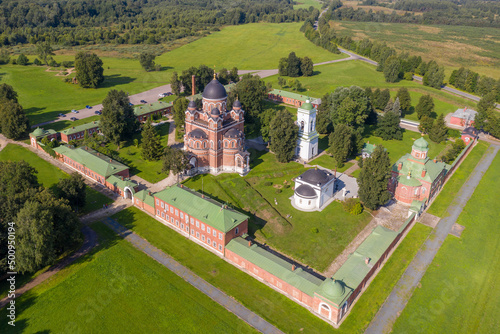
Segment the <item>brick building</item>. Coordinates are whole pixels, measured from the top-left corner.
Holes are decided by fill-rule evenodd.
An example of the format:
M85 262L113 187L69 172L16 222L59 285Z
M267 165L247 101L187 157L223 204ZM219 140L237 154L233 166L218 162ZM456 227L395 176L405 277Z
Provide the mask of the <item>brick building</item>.
M462 127L474 126L474 121L477 114L477 111L474 110L466 107L462 108L464 109L457 109L451 116L449 123L455 125Z
M394 196L396 200L410 205L414 201L419 201L427 203L441 187L445 179L445 176L448 170L448 165L443 162L439 162L432 160L427 156L428 150L428 142L423 138L419 138L413 144L411 154L407 154L399 159L392 167L392 175L388 185L388 189Z
M464 142L467 145L477 139L479 134L478 130L473 127L468 127L464 129L461 134L461 138Z
M134 107L134 113L136 116L138 121L143 123L147 121L152 115L157 115L161 117L172 113L173 102L169 102L157 101L155 102L146 104Z
M244 176L249 170L249 154L245 149L244 120L244 112L239 101L235 101L231 110L227 110L227 93L223 85L216 79L214 74L214 79L206 86L202 95L202 109L197 109L194 101L190 102L186 111L185 124L184 149L189 155L192 173L203 173L207 172L215 174L223 172L236 172Z
M282 90L274 89L268 93L268 99L273 101L287 104L292 105L297 107L301 107L306 101L306 100L310 99L311 103L316 110L321 103L321 99L317 98L311 98L305 95L295 93Z
M129 179L129 167L122 164L106 156L87 147L73 148L69 146L60 146L53 149L56 154L57 159L76 171L95 182L104 186L123 197L133 199L134 194L138 189L138 185Z
M49 141L56 140L59 138L59 133L52 129L50 129L46 130L42 128L38 128L33 131L33 132L29 134L30 138L30 145L37 149L41 149L39 141L40 142L43 138L47 137Z
M72 140L76 140L83 139L86 131L90 137L92 135L95 133L100 133L99 126L99 121L93 121L93 122L71 127L61 131L60 133L61 141L67 143Z

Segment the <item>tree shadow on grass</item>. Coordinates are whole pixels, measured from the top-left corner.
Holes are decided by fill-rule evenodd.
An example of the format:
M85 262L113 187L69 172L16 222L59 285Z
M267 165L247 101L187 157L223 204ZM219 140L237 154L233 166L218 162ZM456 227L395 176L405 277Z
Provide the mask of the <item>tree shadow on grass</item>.
M252 169L264 162L262 158L261 158L265 153L266 155L267 151L259 151L254 149L250 149L248 150L250 153L250 168Z
M127 84L132 82L136 80L137 79L126 76L122 76L118 74L112 74L114 75L109 75L105 76L104 82L98 87L101 88L109 88L113 87Z
M22 314L25 311L35 304L38 295L28 292L23 295L15 298L15 308L14 312L16 320L14 322L15 326L12 326L7 323L12 320L8 316L11 312L11 310L6 309L11 306L8 304L0 310L0 315L3 320L0 326L0 333L22 333L26 331L29 323L29 318L17 320ZM36 333L49 333L50 331L45 330Z

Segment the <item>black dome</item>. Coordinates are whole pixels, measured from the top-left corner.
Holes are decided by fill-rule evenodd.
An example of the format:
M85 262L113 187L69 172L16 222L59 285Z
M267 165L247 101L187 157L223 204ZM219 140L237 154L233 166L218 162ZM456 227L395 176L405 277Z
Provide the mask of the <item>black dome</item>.
M210 114L216 116L220 115L220 110L216 107L212 109Z
M196 108L196 102L193 100L189 102L188 107L189 108Z
M303 184L296 188L295 193L302 197L311 198L317 197L316 193L313 188L308 185L304 184Z
M208 138L205 132L200 129L195 129L189 133L189 137L196 138L201 138L206 139Z
M317 183L323 184L327 182L328 182L329 178L328 174L324 171L319 169L309 169L300 176L302 180L311 184L319 184Z
M206 85L202 95L203 97L204 98L213 100L222 99L227 97L227 95L226 91L224 87L217 79L213 79L210 83Z
M233 104L233 107L236 108L241 108L242 106L240 101L239 100L235 100Z
M224 134L224 137L232 138L236 138L239 137L240 133L240 131L234 128L233 128L229 130Z

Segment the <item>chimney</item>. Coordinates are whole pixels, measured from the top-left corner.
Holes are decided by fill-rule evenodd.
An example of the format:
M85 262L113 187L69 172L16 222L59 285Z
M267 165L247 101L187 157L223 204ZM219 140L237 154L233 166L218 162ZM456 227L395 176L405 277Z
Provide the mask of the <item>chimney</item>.
M248 241L248 246L251 247L252 243L251 241Z
M193 95L197 94L194 92L196 92L195 83L195 75L192 75L192 95Z
M437 161L436 157L435 159L434 157L433 162L436 163Z
M97 152L97 156L100 156L100 154L101 153Z
M401 170L402 169L402 165L401 161L398 165L398 170Z
M425 177L426 173L426 169L423 169L422 172L421 176L424 177Z
M367 144L369 144L369 141L367 141Z
M122 176L121 175L121 180L124 181L124 177Z
M205 195L203 194L200 196L203 198L205 198Z
M152 196L152 192L150 191L148 191L149 196Z
M110 164L112 161L112 159L109 159Z
M292 264L292 271L295 271L296 267L295 264Z
M183 184L180 184L180 187L183 188Z
M368 265L370 261L370 259L371 258L367 257L365 259L365 264L367 264Z

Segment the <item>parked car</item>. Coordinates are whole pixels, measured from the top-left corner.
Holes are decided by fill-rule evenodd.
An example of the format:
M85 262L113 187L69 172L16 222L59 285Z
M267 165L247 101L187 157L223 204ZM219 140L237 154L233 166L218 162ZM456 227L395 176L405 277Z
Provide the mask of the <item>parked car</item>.
M60 113L59 112L59 116L62 117L66 117L66 114Z
M163 98L163 97L167 96L167 93L160 93L159 96L159 98Z
M100 115L102 114L101 110L97 110L96 109L95 114Z
M79 111L75 109L71 110L72 113L79 113Z
M130 107L131 106L134 106L134 104L129 102Z
M144 100L139 101L144 104L146 104L148 102Z
M164 94L166 95L164 96L170 96L174 94L172 92L168 92Z
M70 119L71 121L75 121L78 119L75 117L71 117Z
M92 109L92 106L88 105L85 107L88 109Z

